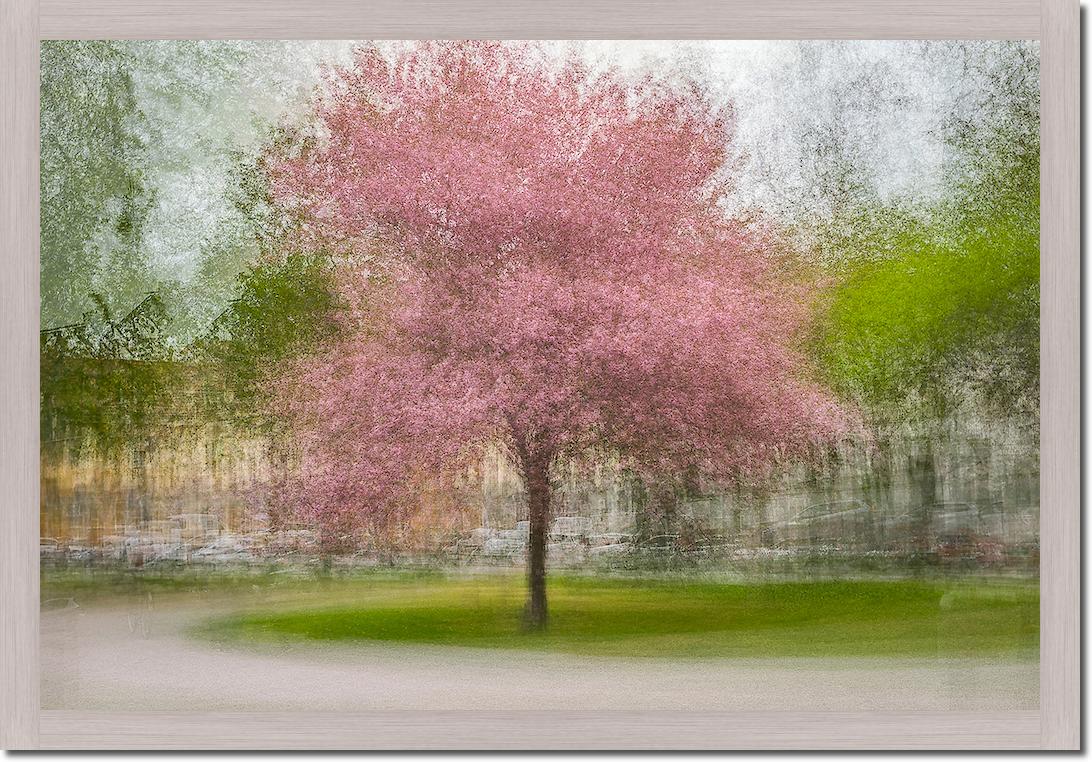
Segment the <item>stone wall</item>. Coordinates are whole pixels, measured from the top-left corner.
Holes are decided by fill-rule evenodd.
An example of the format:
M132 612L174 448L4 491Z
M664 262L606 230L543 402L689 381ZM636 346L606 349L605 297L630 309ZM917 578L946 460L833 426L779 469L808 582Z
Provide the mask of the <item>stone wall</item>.
M670 534L688 528L750 546L776 544L780 528L806 510L824 504L858 501L886 519L915 514L923 505L967 503L989 517L1012 542L1038 536L1038 441L1017 423L976 418L899 432L888 439L869 443L846 441L816 466L797 465L761 490L697 481L681 484L647 484L609 458L589 468L569 469L556 477L555 516L586 516L594 533ZM143 441L104 453L72 438L42 442L41 536L97 546L104 538L140 528L152 529L176 516L205 515L222 531L250 533L264 525L262 490L274 467L269 444L260 437L242 437L221 425L196 428L167 442ZM480 525L494 529L510 528L526 517L522 480L498 449L485 456L475 475L480 485Z
M595 533L671 533L686 525L752 546L776 542L776 528L823 504L863 503L888 520L914 514L923 507L969 505L998 525L994 529L1011 541L1026 541L1038 536L1039 470L1037 437L1019 422L972 417L916 429L904 429L881 441L845 441L814 466L796 465L759 490L700 482L690 485L650 486L613 462L561 475L556 486L555 515L587 517ZM500 530L527 518L519 476L499 452L492 452L483 466L483 526Z
M243 438L222 427L208 426L165 441L147 440L103 451L75 438L43 441L41 455L41 535L65 542L84 542L97 546L103 538L136 528L148 527L181 515L201 514L211 516L223 531L252 532L261 520L252 507L271 471L267 443L259 438Z

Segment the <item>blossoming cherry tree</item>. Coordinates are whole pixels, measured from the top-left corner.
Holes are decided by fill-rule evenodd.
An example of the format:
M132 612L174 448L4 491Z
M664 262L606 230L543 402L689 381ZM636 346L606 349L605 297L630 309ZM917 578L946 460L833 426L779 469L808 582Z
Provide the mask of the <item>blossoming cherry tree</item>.
M731 119L706 102L698 89L589 71L574 59L558 61L532 46L434 42L412 45L389 57L364 48L351 66L336 70L315 106L315 135L301 149L270 162L275 201L300 219L300 244L339 252L338 285L349 306L340 340L283 373L300 450L300 469L290 489L294 500L313 520L336 522L398 511L418 476L463 470L489 446L501 445L524 480L529 521L527 626L541 629L547 622L546 558L553 472L562 461L594 450L614 452L655 473L691 468L722 479L761 469L838 434L844 418L826 393L808 379L794 343L807 310L799 292L777 277L771 246L763 236L726 221L716 204Z

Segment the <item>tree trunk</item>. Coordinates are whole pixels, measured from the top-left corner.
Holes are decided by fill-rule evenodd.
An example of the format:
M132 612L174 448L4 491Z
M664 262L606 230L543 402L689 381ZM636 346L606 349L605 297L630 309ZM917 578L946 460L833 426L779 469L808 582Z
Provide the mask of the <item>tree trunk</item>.
M923 560L934 546L934 534L933 520L937 495L937 481L933 437L930 432L919 445L914 464L916 475L917 504L914 517L914 536L913 541L915 553Z
M879 437L875 443L875 448L865 462L864 490L874 512L872 518L873 526L872 531L873 541L872 550L886 550L892 539L892 534L889 528L893 515L892 480L892 452L890 440L885 437Z
M528 631L543 631L546 627L547 619L546 572L546 559L548 524L550 517L550 488L548 475L549 459L540 458L528 460L525 469L529 513L528 572L529 595L523 623Z

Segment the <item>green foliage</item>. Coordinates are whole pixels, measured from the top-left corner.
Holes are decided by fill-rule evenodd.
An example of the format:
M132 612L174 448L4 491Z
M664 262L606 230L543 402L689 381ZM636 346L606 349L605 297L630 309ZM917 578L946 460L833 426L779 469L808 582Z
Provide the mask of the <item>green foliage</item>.
M198 343L199 356L212 364L217 372L213 381L226 395L211 393L210 400L222 414L226 404L230 415L244 423L267 423L264 406L272 390L268 388L266 374L272 367L316 347L336 332L337 324L334 317L339 301L334 293L329 258L318 254L291 254L278 261L259 262L238 277L240 294L218 318Z
M96 310L86 313L84 322L42 332L41 338L41 427L43 446L61 440L70 439L106 450L162 430L173 419L180 370L165 339L164 332L166 314L159 294L148 294L135 308L116 319L102 295L91 294Z
M945 136L959 160L949 170L947 198L923 213L894 205L858 206L819 236L825 247L839 253L836 281L818 325L817 351L830 381L844 393L863 402L875 420L892 420L920 414L942 415L971 396L987 402L1003 414L1037 415L1039 370L1039 167L1037 51L1013 42L999 54L972 42L963 47L965 67L984 83L976 103L950 119Z
M233 153L234 181L228 197L244 223L250 239L246 246L251 255L249 265L235 277L236 296L192 346L194 357L211 371L206 380L206 395L209 411L215 417L228 417L240 426L269 429L277 423L267 409L272 393L267 375L272 369L314 349L338 330L335 314L341 304L334 292L331 258L323 253L299 253L283 245L293 224L271 201L266 163L270 152L285 150L295 137L283 129L272 129L266 137L266 150L254 155L241 152Z
M43 325L50 326L70 320L90 307L87 294L97 290L124 304L149 289L141 247L142 228L153 199L143 186L144 144L141 138L144 122L137 103L132 75L132 58L125 44L111 41L45 41L41 51L41 303Z
M832 380L843 390L875 408L895 405L911 394L931 404L944 406L953 392L949 385L976 382L987 395L1002 404L1037 403L1038 369L1038 290L1039 276L1038 227L1002 217L980 227L968 225L947 239L934 232L908 232L897 239L897 255L854 265L835 290L822 328L821 359ZM975 369L982 363L991 364L987 373Z

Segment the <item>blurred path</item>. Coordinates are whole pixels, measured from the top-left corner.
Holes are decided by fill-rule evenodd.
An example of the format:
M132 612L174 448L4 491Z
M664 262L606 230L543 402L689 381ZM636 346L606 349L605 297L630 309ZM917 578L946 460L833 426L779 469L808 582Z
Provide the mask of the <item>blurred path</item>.
M42 706L46 709L224 710L507 709L625 709L968 710L1037 709L1039 700L1038 663L1025 661L918 659L641 660L403 645L304 645L255 649L224 648L186 636L185 629L218 612L215 603L171 598L136 604L74 607L42 611Z

